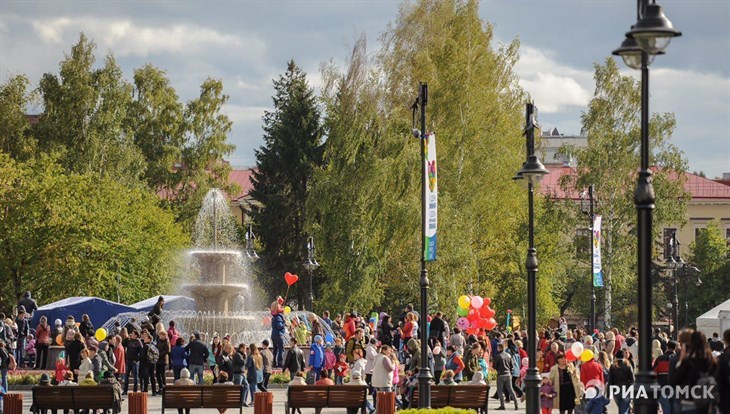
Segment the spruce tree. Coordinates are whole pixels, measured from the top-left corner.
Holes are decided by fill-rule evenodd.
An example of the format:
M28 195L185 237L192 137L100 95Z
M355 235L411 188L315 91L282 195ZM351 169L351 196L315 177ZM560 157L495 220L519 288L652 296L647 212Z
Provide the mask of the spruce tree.
M306 239L305 228L307 196L313 171L321 162L320 144L322 137L320 114L313 89L308 84L305 73L291 60L284 74L274 81L275 94L273 98L274 109L265 113L263 123L265 145L256 151L257 168L252 177L254 188L251 195L255 202L252 215L258 231L258 238L263 247L262 262L267 279L264 285L269 287L271 293L283 294L286 287L282 275L286 272L298 273L302 279L297 285L297 299L301 305L305 296L306 276L302 264L305 254Z

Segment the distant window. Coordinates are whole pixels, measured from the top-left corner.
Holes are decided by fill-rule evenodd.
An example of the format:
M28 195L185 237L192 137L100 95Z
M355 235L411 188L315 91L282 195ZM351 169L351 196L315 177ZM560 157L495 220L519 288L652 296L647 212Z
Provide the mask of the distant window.
M678 229L674 228L665 228L663 231L663 243L664 259L666 260L670 258L672 248L671 243L672 238Z

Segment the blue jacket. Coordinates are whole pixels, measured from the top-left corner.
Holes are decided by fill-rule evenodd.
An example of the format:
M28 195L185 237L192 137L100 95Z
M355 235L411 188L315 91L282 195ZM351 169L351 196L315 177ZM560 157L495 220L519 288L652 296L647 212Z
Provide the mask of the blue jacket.
M246 377L248 384L257 384L263 382L263 369L257 369L253 359L251 355L246 358L245 366L247 370Z
M279 313L272 316L271 327L272 325L272 336L277 335L285 336L286 330L285 332L286 326L283 314Z
M171 364L173 366L178 366L187 367L187 360L188 354L183 346L174 346L170 352Z
M325 357L324 352L324 348L320 345L315 343L310 346L309 365L310 366L316 369L320 368L324 365Z

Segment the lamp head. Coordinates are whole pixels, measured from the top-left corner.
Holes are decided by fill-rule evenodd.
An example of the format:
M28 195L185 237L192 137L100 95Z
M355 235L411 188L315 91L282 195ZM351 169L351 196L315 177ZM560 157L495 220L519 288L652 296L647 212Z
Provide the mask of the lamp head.
M522 175L527 182L534 184L538 183L544 175L548 174L549 172L540 161L536 155L532 154L528 158L527 162L523 166L521 170L517 173Z
M647 5L643 14L636 24L625 36L635 39L637 45L644 51L651 55L655 55L664 51L671 41L673 37L681 36L681 32L675 29L672 23L665 15L661 6L655 2Z

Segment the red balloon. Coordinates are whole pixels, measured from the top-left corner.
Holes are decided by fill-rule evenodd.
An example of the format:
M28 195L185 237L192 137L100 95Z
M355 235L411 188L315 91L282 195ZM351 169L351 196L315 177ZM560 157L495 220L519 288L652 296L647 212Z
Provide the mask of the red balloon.
M491 303L491 298L485 297L483 299L483 307L489 306Z
M277 297L277 302L279 305L283 305L284 303L284 299L280 296Z
M475 327L474 327L467 329L467 334L472 335L476 335L479 331L479 329Z
M473 309L470 309L468 313L467 318L470 322L474 322L478 320L479 319L479 315L477 311Z
M566 359L569 361L574 361L578 358L571 352L573 351L569 349L566 353Z
M477 322L477 327L480 328L487 328L489 325L489 323L488 319L484 318L480 318Z
M484 327L488 330L491 330L495 328L497 326L497 322L492 318L489 318L487 321L487 325Z
M262 323L265 327L266 326L271 324L271 318L269 316L265 316L262 321Z
M481 316L488 319L494 317L496 313L491 307L487 306L483 306L481 310Z
M286 272L285 275L285 279L288 286L290 286L294 284L298 281L298 276L289 272Z

